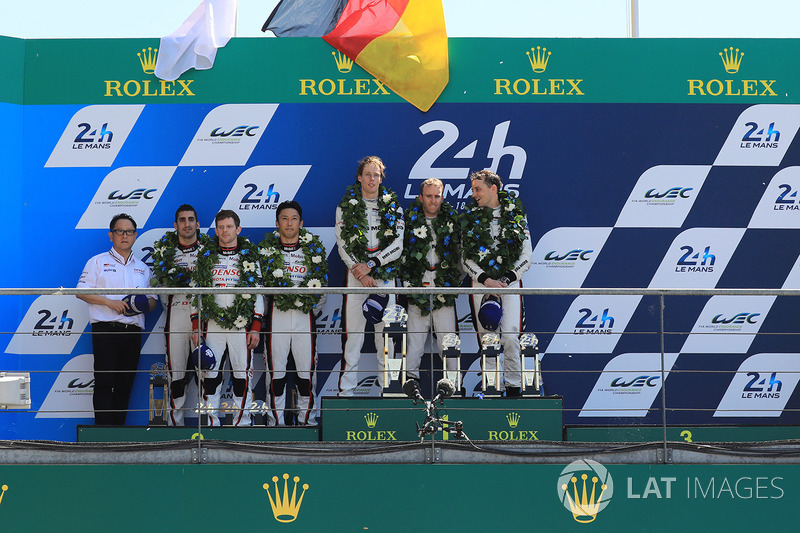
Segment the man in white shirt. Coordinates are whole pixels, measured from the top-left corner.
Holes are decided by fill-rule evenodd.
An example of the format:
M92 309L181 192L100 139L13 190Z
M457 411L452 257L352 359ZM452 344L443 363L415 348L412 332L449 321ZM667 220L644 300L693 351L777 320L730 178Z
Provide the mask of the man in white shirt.
M156 297L140 295L133 296L93 294L76 296L89 304L89 315L92 326L92 342L94 358L94 384L93 403L96 425L124 425L132 389L139 363L143 328L145 323L143 314L154 309L156 305ZM132 249L137 233L136 223L130 215L122 213L113 217L110 223L109 237L112 243L112 249L89 259L78 282L78 288L146 288L150 286L151 272L148 266L132 254Z

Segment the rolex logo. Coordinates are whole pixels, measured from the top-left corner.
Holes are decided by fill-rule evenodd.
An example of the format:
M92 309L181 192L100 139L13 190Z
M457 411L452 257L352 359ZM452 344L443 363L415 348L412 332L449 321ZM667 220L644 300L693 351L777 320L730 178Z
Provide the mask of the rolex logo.
M605 508L613 497L614 487L613 479L607 469L599 463L589 459L575 461L564 469L558 479L558 495L565 509L573 515L574 520L580 523L589 523L594 521L599 513Z
M353 60L348 57L342 53L337 51L333 51L332 54L334 58L337 68L341 73L347 73L351 71L353 63Z
M377 421L379 417L380 416L375 413L368 413L364 416L368 428L375 428Z
M146 49L142 49L141 53L137 53L144 73L147 74L153 74L155 69L158 49L156 49L149 47Z
M507 420L510 428L516 428L519 422L520 418L521 418L519 414L514 412L511 412L506 415Z
M532 47L530 51L526 51L532 70L536 73L541 73L545 71L551 54L547 49L540 46L534 48Z
M592 483L590 495L587 486L588 474L583 473L580 477L582 481L582 487L579 493L577 476L570 477L571 487L567 484L563 484L561 488L565 491L565 495L568 501L569 506L575 520L581 523L588 523L594 521L599 511L600 502L603 494L607 487L604 483L600 485L600 494L596 495L599 478L594 475L591 479ZM569 493L572 488L573 494Z
M278 476L273 476L272 480L274 485L274 498L269 489L270 485L266 483L262 486L267 492L274 517L278 521L282 523L289 523L296 519L300 509L305 492L309 488L309 484L303 484L301 493L298 500L297 495L297 489L300 478L296 475L293 479L294 484L291 495L289 497L288 486L289 473L284 473L282 477L284 481L283 486L283 493L281 496L278 480Z
M5 493L8 489L8 486L4 484L0 487L1 491L0 492L0 505L2 502L2 500Z
M730 47L718 53L721 58L726 72L731 73L738 73L744 53L737 48Z

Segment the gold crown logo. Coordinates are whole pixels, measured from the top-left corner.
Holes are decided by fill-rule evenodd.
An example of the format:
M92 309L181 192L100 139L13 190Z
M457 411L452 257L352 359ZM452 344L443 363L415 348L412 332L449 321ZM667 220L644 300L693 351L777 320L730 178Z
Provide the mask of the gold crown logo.
M511 412L506 415L506 417L510 428L516 428L519 422L520 418L521 418L519 414L514 412Z
M588 475L584 473L581 477L583 484L581 493L579 497L576 477L572 476L570 480L572 484L574 497L570 495L568 484L563 484L561 487L565 492L574 519L580 523L588 523L594 521L599 510L600 505L603 493L607 487L606 484L602 484L600 493L596 498L596 486L599 480L596 476L592 476L592 484L591 495L587 496L587 481Z
M547 49L540 46L534 48L532 47L530 51L526 51L526 55L527 55L532 68L535 73L541 73L545 71L551 54Z
M726 71L729 73L738 73L744 53L740 52L738 48L735 49L732 47L725 49L719 53Z
M332 54L334 57L337 68L341 73L347 73L351 71L353 63L353 60L348 57L341 52L333 51Z
M156 49L149 47L146 49L142 49L143 52L137 53L144 73L147 74L153 74L155 69L158 49Z
M8 486L4 484L0 488L1 489L0 496L0 505L2 502L2 500L5 493L8 489Z
M282 477L284 481L283 488L283 495L281 498L278 482L278 476L273 476L272 480L275 487L275 495L274 499L269 490L269 483L264 483L263 487L267 492L270 502L274 518L281 523L288 523L293 521L297 518L304 495L305 491L309 488L309 484L303 484L299 500L297 498L297 486L300 479L298 476L293 477L294 485L290 499L288 492L288 485L289 473L284 473Z
M380 416L375 413L368 413L364 416L368 428L374 428L376 425L377 421L379 417Z

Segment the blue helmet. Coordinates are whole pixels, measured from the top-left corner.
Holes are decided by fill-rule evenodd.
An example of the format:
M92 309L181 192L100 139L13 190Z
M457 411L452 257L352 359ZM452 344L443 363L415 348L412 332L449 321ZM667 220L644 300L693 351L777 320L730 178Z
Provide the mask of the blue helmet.
M214 353L206 344L201 342L190 354L189 363L190 367L202 370L210 370L214 368L217 361Z
M362 305L362 312L369 323L374 325L379 323L382 321L384 310L388 304L389 298L389 294L370 294Z
M499 327L502 316L502 305L500 299L493 295L486 295L483 299L478 314L478 320L483 328L489 331L496 331Z

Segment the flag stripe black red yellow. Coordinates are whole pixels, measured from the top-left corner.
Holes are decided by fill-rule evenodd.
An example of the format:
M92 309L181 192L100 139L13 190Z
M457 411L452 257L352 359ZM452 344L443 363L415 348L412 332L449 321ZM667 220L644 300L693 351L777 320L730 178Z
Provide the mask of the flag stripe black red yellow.
M407 6L411 0L350 0L346 6L333 30L323 37L327 42L353 59L357 57L366 46L375 39L388 33L395 28Z
M441 0L349 0L338 22L332 31L323 37L330 44L341 51L399 95L423 111L427 111L440 95L449 80L447 40L443 10Z

